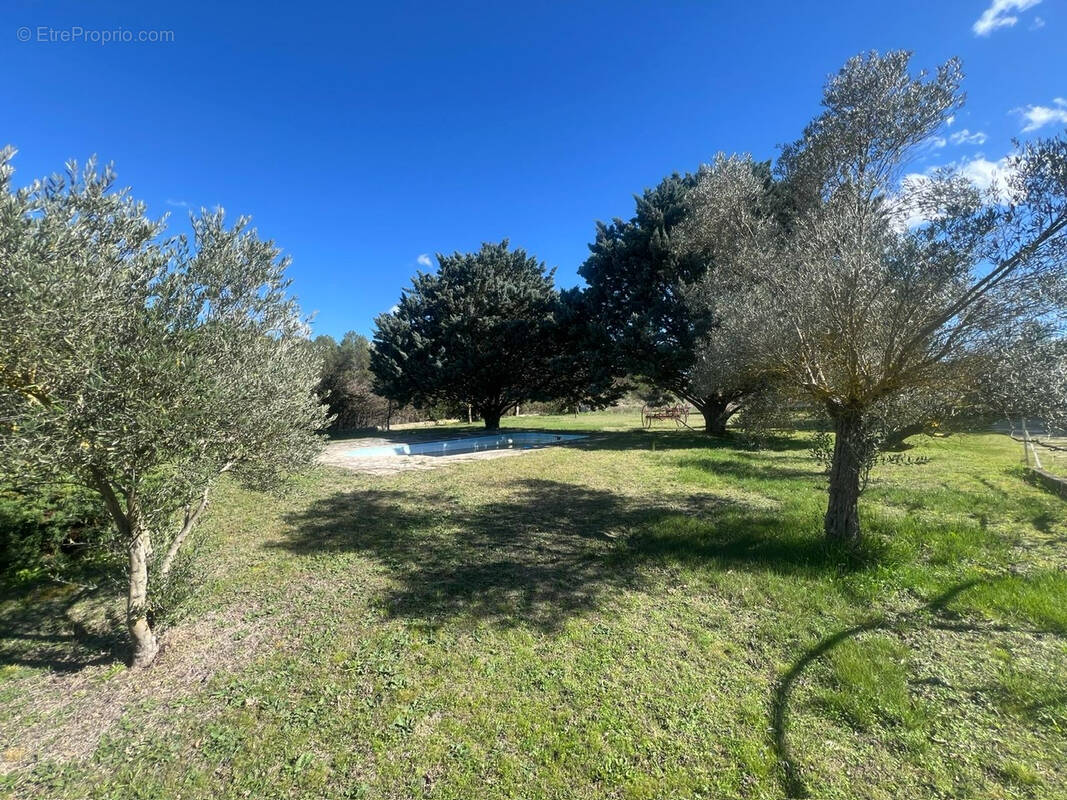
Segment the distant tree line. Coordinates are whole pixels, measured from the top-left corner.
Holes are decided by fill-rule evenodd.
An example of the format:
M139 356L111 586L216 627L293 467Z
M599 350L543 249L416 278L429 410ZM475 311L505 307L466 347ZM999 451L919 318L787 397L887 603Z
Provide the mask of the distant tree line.
M329 412L331 420L329 431L338 434L388 429L393 425L429 421L436 422L448 419L475 420L481 417L473 407L460 400L444 398L416 406L399 402L376 391L373 374L370 368L373 346L367 338L350 330L338 341L327 335L316 336L311 344L321 365L320 376L315 391ZM561 410L561 401L536 406L554 411Z
M329 410L332 431L345 432L376 428L387 428L390 422L421 418L420 412L409 410L406 418L392 401L374 392L370 370L370 343L363 335L350 331L343 336L340 342L327 335L317 336L312 343L321 366L319 380L315 387L316 393Z

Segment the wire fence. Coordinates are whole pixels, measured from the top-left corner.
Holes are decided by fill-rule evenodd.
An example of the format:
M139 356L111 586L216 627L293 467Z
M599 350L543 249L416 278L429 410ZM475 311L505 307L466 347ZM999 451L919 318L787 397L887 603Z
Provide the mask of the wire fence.
M1030 468L1058 478L1067 479L1067 431L1057 429L1040 420L1021 419L1012 424L1010 435L1022 444L1024 464Z

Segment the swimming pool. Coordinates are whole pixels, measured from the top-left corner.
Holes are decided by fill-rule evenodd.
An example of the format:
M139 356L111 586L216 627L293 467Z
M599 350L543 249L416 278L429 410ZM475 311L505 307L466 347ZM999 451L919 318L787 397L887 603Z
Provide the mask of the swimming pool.
M491 450L512 449L531 449L559 444L569 441L586 438L585 435L524 432L514 432L425 442L393 444L359 448L347 451L345 455L360 458L368 458L415 455L442 456Z

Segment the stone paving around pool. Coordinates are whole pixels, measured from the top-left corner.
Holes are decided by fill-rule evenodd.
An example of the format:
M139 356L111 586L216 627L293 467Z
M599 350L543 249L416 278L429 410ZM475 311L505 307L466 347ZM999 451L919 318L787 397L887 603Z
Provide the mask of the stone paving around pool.
M522 448L490 450L443 456L418 455L365 457L351 456L351 451L358 448L397 444L397 440L377 437L355 439L346 439L330 441L319 459L320 463L336 466L367 474L388 475L411 470L427 470L443 467L462 462L522 455L532 450ZM435 439L442 438L438 433Z

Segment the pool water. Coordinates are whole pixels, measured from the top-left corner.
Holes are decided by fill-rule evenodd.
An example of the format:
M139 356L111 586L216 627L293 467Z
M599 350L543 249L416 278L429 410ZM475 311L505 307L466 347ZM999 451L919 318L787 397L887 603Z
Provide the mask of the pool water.
M574 440L586 438L585 435L524 432L508 433L468 437L426 442L404 443L358 448L349 451L345 454L352 457L364 458L417 455L442 456L492 450L511 449L531 449L555 445Z

